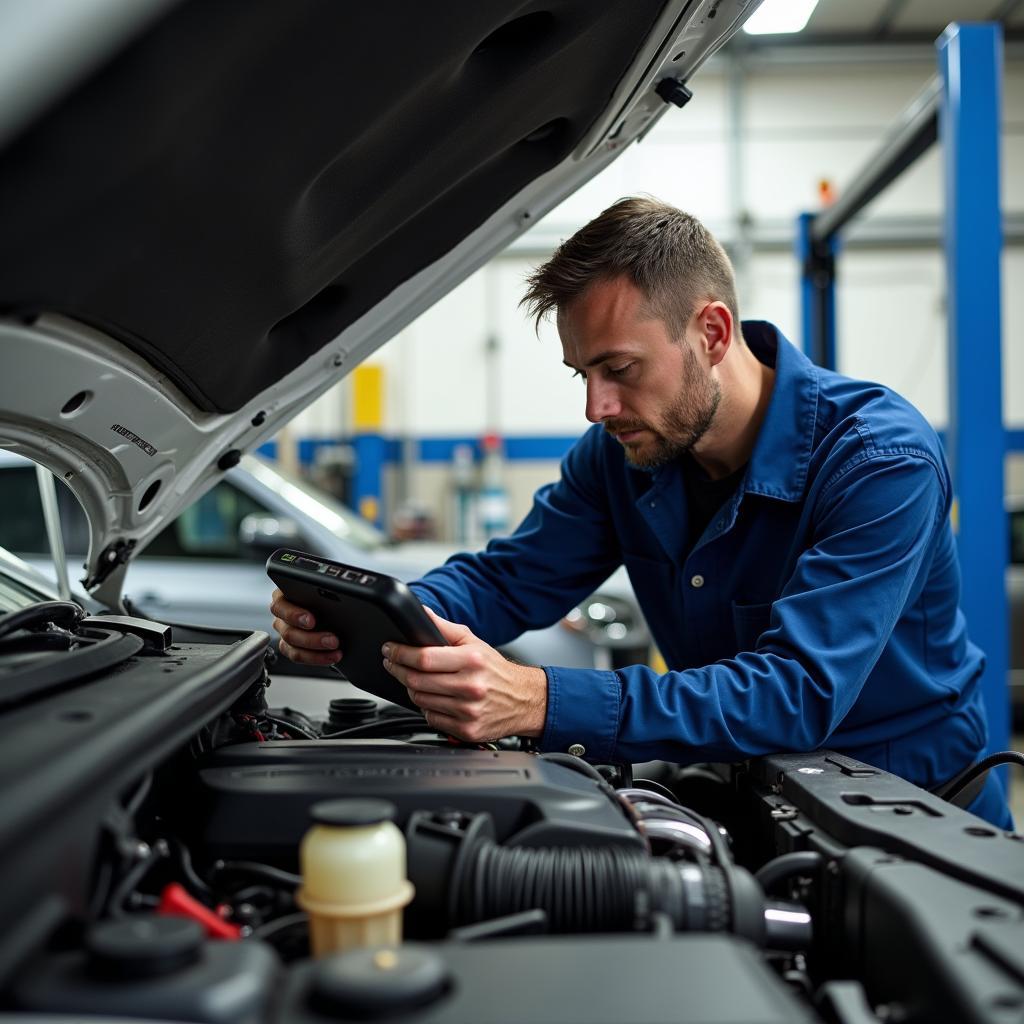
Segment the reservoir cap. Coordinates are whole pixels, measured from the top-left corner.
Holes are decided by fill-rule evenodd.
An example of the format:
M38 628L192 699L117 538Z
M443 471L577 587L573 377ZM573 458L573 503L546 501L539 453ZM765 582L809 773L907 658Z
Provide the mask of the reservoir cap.
M442 995L448 987L449 971L441 957L432 950L413 944L405 944L400 947L354 950L320 959L312 978L312 999L317 1007L328 1013L373 1018L409 1011L433 1001Z
M166 975L199 961L205 937L204 930L198 922L182 917L147 915L95 924L87 933L85 943L89 956L90 969L108 978L131 980Z
M371 799L341 799L319 802L311 807L310 814L314 823L334 827L366 827L388 821L394 821L397 815L397 808L390 801Z

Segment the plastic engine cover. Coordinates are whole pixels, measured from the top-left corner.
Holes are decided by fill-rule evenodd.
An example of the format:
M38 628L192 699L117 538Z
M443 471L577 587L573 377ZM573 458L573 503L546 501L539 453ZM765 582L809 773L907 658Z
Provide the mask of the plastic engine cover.
M419 987L407 986L404 1005L389 972L344 970L365 951L298 966L289 975L275 1021L303 1024L328 1021L370 1019L386 1006L390 1019L412 1024L446 1024L454 1022L593 1024L805 1024L818 1019L769 968L747 942L732 936L678 936L664 941L643 937L587 937L520 939L513 941L402 947L397 953L399 961L410 952L434 963L431 976L421 975ZM435 984L439 974L445 984Z
M499 843L532 847L601 845L643 849L643 842L621 808L592 780L580 773L529 754L394 743L325 740L242 744L220 749L200 764L196 780L197 791L183 796L181 829L190 834L211 857L240 857L294 864L299 842L310 826L309 807L320 800L339 798L387 799L398 807L397 824L403 829L411 811L454 809L472 812L488 811L493 817Z

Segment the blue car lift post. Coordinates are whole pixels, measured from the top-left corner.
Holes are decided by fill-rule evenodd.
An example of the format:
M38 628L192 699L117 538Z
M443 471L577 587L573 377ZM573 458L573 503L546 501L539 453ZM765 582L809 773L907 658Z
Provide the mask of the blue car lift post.
M839 231L937 140L943 147L945 208L944 231L947 270L949 423L945 441L954 483L953 521L957 534L962 577L962 603L971 639L986 652L986 666L981 683L989 721L989 751L1006 750L1011 745L1008 677L1008 609L1005 578L1008 553L1008 535L1004 505L1004 468L1006 440L1002 416L1000 273L1002 229L999 201L999 155L1003 32L997 24L953 24L937 40L939 72L902 117L886 141L834 204L819 214L801 214L798 223L798 255L802 264L802 311L804 351L821 366L836 369L835 312L835 275Z

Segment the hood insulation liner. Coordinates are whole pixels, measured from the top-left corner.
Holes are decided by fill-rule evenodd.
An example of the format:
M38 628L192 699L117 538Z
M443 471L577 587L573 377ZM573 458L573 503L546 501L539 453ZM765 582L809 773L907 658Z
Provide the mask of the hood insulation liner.
M0 309L19 315L60 312L107 331L151 362L205 412L233 412L309 358L407 279L449 251L530 181L565 159L600 115L660 13L663 0L547 0L522 4L451 0L442 4L194 0L177 6L0 152Z

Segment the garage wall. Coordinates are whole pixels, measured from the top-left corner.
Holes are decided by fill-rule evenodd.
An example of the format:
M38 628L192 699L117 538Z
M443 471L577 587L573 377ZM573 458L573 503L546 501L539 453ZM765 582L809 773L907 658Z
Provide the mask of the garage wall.
M771 319L799 343L798 266L788 247L797 213L819 205L818 182L828 178L840 192L936 68L925 51L924 59L900 66L881 64L779 69L770 65L742 69L722 61L695 80L695 97L684 111L671 110L645 140L554 211L515 247L466 281L381 350L374 360L386 369L385 434L393 437L432 441L433 460L411 461L388 472L385 509L412 495L428 504L444 532L453 522L451 476L442 441L494 432L517 441L518 458L506 463L503 477L514 521L526 511L534 487L557 474L557 450L585 428L582 386L563 365L555 330L543 325L538 338L517 307L526 274L563 238L622 195L648 192L698 215L730 246L737 242L736 223L741 212L752 226L753 253L737 266L743 316ZM838 297L839 369L849 374L881 381L904 393L940 429L946 424L945 294L943 252L937 245L914 248L887 246L851 249L841 258ZM872 205L868 218L896 244L910 225L936 222L942 211L941 155L934 149ZM1024 250L1014 243L1003 254L1004 406L1008 427L1024 425ZM1010 62L1005 76L1002 194L1005 213L1024 213L1024 66ZM351 432L351 381L344 381L291 425L292 440L313 436L343 438ZM1011 460L1011 486L1024 491L1024 460Z

